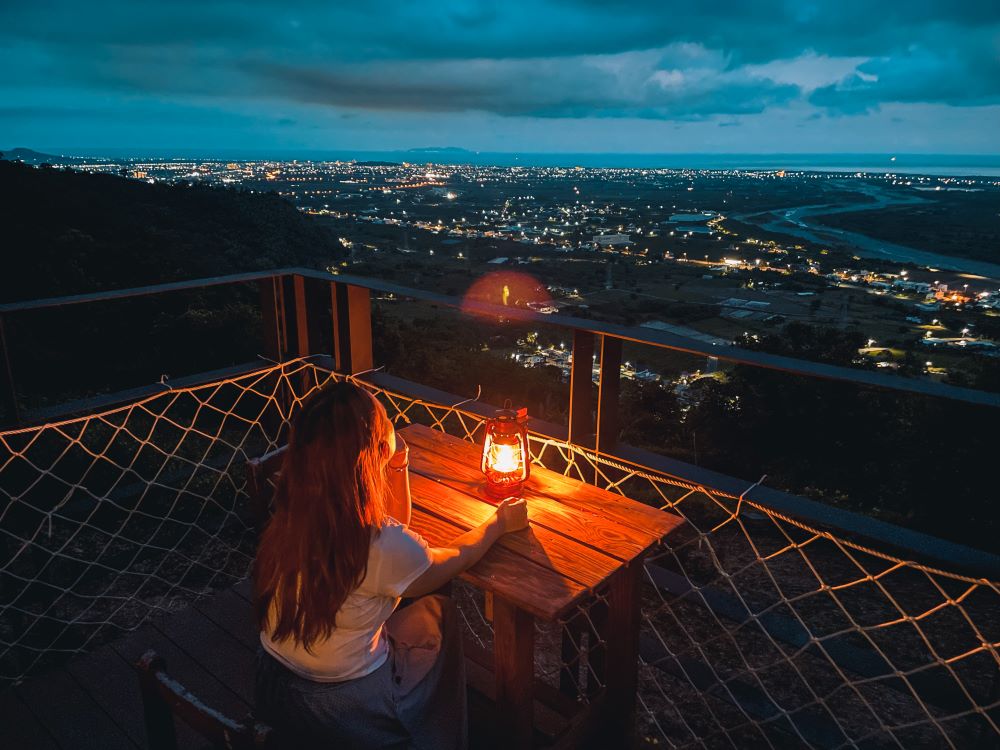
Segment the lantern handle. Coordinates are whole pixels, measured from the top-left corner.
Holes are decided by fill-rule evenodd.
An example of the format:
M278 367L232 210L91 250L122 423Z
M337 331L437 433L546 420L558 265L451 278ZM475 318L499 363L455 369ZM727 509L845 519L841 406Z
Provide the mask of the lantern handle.
M504 400L503 407L505 409L512 409L512 399L508 398Z

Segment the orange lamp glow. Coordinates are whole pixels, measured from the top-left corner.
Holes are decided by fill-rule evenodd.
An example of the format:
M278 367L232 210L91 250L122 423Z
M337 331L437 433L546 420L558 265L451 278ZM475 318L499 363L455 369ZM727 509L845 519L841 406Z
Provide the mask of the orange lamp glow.
M486 478L486 490L490 497L497 499L520 495L524 483L530 475L530 460L528 451L527 422L527 408L514 409L505 408L497 410L495 416L487 419L485 423L486 433L482 456L481 469Z

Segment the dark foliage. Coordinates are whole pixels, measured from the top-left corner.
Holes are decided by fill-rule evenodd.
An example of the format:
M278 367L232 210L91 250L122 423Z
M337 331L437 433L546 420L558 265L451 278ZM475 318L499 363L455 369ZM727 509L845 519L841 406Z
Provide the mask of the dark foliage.
M257 194L199 186L150 184L118 177L49 168L34 168L19 163L0 161L0 219L3 229L3 272L0 276L0 300L6 302L296 265L321 266L339 255L339 245L329 230L308 221L291 204L274 194Z
M707 379L696 382L690 408L681 421L675 394L647 385L628 395L626 439L651 449L752 481L766 472L769 485L985 549L997 549L998 526L995 508L995 424L979 408L950 401L790 375L760 368L737 366L724 381ZM791 323L778 335L740 342L743 347L841 365L851 365L863 340L855 333Z
M288 266L326 267L344 252L329 229L310 222L280 196L198 186L155 185L108 175L99 175L0 161L0 219L3 231L0 301L6 302L115 289ZM245 362L262 352L257 288L252 284L9 315L5 321L17 385L23 407L35 408L77 397L157 382L163 374L176 377Z

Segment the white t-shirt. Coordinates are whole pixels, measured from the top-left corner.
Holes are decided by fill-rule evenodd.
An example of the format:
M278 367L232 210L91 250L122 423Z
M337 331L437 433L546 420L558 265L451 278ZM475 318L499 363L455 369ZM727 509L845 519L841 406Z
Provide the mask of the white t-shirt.
M346 599L335 618L335 626L328 639L313 643L311 654L291 638L281 642L272 641L268 632L261 632L260 641L267 651L291 670L304 678L322 682L338 682L362 677L378 669L389 656L383 626L398 604L401 596L411 583L429 568L432 562L426 541L419 535L389 517L378 533L373 535L369 553L367 572L361 583Z

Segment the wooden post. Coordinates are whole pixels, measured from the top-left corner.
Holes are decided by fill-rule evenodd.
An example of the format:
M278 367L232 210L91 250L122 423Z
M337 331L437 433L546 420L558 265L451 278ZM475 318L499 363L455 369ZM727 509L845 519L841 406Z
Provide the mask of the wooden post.
M334 348L338 371L353 374L370 370L373 365L371 310L370 292L367 288L354 286L334 281L333 308Z
M334 360L334 369L338 371L343 371L342 337L339 326L341 316L338 313L338 306L339 302L338 291L339 284L336 282L330 282L329 287L332 330L331 335L331 342L332 353Z
M620 373L622 354L622 340L605 334L601 338L601 345L596 435L596 451L612 451L617 444L619 428L619 409Z
M271 277L258 282L262 323L262 335L264 347L264 355L275 361L281 361L283 348L281 337L280 309L278 303L277 281L275 277Z
M287 340L287 327L285 323L285 314L284 293L282 277L273 276L258 282L263 332L264 356L275 362L281 362L286 359L288 347ZM278 374L279 380L275 388L276 405L269 403L260 420L271 447L279 446L285 437L285 426L281 414L288 414L291 401L288 385L283 375Z
M298 357L298 346L299 342L297 324L295 276L282 276L277 278L277 288L279 292L279 302L282 339L282 361Z
M293 275L296 339L296 356L301 357L314 353L312 343L310 339L310 327L306 279L299 275Z
M533 670L534 626L532 616L500 596L494 596L493 610L497 724L496 728L497 746L501 748L528 748L532 746L533 726Z
M568 435L569 443L591 447L594 433L592 409L592 390L593 384L592 375L594 348L594 333L578 329L574 331L570 380Z
M323 281L297 275L293 276L294 294L296 345L296 356L302 357L323 352L325 343L321 324L327 313L323 301Z
M604 635L606 643L606 697L599 735L603 738L604 746L631 747L634 728L634 716L636 699L640 622L640 578L643 571L644 562L641 556L634 559L612 576L608 596L607 620Z
M163 658L150 651L143 655L137 664L147 739L150 750L177 750L176 733L173 716L169 706L160 694L157 684L157 673L166 670L165 662Z
M3 382L0 386L0 395L7 420L11 423L16 424L20 422L20 415L18 406L16 388L10 358L10 353L6 333L4 316L0 316L0 358L3 358L0 362L0 378Z
M304 357L320 353L323 348L323 338L320 326L321 318L326 315L322 307L321 293L322 287L317 280L306 278L300 275L292 275L293 285L295 328L295 357ZM304 367L296 384L298 397L304 397L316 383L315 373L311 367Z

